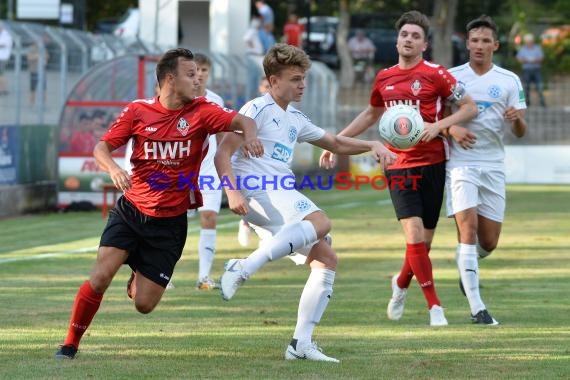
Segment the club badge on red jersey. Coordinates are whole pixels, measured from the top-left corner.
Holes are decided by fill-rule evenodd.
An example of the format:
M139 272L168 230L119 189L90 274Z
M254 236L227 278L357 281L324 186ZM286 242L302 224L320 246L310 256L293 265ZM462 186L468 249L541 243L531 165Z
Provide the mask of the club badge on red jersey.
M419 80L416 79L412 84L411 87L412 92L414 96L417 96L421 90L422 88L422 86Z
M181 133L182 136L186 136L189 130L190 126L188 122L183 118L181 117L178 122L177 126L177 130Z

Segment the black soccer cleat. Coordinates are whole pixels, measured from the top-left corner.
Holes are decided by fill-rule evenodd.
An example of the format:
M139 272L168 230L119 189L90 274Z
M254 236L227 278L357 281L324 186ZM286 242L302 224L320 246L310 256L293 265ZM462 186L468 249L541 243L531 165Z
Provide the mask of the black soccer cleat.
M71 344L67 344L69 345L61 345L55 355L56 360L57 359L74 359L76 354L78 350Z
M476 315L472 316L471 317L472 321L474 324L487 325L497 325L500 323L494 319L488 312L485 308L484 310L479 311Z

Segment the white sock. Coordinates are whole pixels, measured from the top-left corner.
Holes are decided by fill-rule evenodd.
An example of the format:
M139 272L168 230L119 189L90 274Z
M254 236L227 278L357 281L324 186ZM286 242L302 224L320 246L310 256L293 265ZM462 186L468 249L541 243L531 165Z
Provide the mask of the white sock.
M297 339L298 343L297 347L301 347L310 342L315 326L319 323L333 293L333 285L335 277L335 272L328 269L312 269L300 298L298 310L298 317L296 327L292 338Z
M479 287L479 282L478 263L476 246L474 245L459 243L457 250L457 263L460 276L470 307L472 316L473 315L486 308L480 296Z
M483 259L490 255L492 252L487 251L480 246L479 243L477 243L476 248L477 253L479 258L482 259Z
M317 241L317 236L316 231L312 223L308 221L303 221L284 226L276 235L266 241L256 250L247 257L242 263L243 270L249 275L251 275L258 271L265 263L281 258L299 249L304 246Z
M209 277L215 253L216 241L217 234L216 233L216 229L201 229L198 246L199 266L199 272L198 279L200 280L205 277Z

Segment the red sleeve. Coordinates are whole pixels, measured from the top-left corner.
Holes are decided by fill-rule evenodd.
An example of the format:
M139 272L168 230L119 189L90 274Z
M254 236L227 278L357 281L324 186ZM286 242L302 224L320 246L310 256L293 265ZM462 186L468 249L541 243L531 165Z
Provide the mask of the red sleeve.
M228 131L233 118L237 115L237 112L210 102L205 102L201 105L200 112L200 120L203 126L205 127L209 134L214 134L219 132Z
M116 149L126 144L132 135L132 129L135 112L134 113L135 104L131 103L126 107L123 110L107 131L101 136L101 141L104 141L108 143Z
M448 99L453 93L457 81L442 65L437 69L436 80L437 86L440 92L440 94L444 99Z

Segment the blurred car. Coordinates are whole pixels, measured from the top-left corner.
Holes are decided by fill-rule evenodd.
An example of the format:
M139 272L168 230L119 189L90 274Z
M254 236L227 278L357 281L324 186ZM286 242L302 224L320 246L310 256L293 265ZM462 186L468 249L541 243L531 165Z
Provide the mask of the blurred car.
M393 65L398 62L398 54L396 48L398 33L391 23L393 21L380 16L355 14L351 16L351 25L348 35L348 39L355 35L357 30L362 30L365 34L374 44L376 48L374 63L386 66ZM299 23L304 26L305 30L303 34L303 47L312 59L320 61L332 68L337 68L341 65L336 48L336 32L338 25L338 18L329 16L311 16L310 40L307 36L307 18L299 18ZM465 63L468 57L463 35L455 33L451 36L453 65ZM427 60L431 60L431 43L425 56Z
M307 18L303 18L299 19L299 23L303 26L304 30L302 36L303 48L312 59L320 61L333 68L338 68L340 64L340 59L338 56L336 48L336 32L338 25L338 18L327 16L312 16L310 19L310 27L307 23Z

